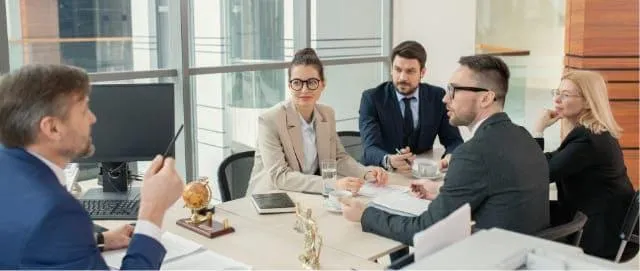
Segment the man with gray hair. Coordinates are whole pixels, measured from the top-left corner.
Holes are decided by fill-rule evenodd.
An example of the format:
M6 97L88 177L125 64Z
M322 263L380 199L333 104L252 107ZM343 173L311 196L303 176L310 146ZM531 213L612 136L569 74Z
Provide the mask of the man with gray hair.
M416 217L393 215L373 207L364 208L363 204L356 200L344 200L343 214L348 220L360 222L363 230L390 238L412 246L414 234L427 228L447 216L455 210L466 203L470 204L475 227L482 229L496 227L526 234L533 234L547 227L549 222L549 171L545 157L527 130L512 123L508 116L503 111L504 102L507 92L509 76L509 69L501 59L492 56L481 55L462 57L459 61L460 66L454 73L447 88L443 101L446 105L450 122L453 126L467 126L471 130L472 138L456 148L451 157L450 166L442 186L430 181L415 181L412 185L413 192L419 197L432 200L427 211Z
M3 216L0 222L0 269L109 269L101 255L92 232L93 228L89 215L78 202L61 184L65 182L63 169L67 163L76 158L93 155L94 148L91 138L91 127L96 121L96 117L89 108L89 76L82 70L74 67L59 65L29 65L4 76L0 81L0 153L0 200L0 212ZM104 241L104 249L129 248L123 262L120 269L159 269L166 252L159 240L165 211L177 200L183 189L183 182L176 171L173 159L156 156L144 177L138 219L135 229L128 225L106 232L97 241Z

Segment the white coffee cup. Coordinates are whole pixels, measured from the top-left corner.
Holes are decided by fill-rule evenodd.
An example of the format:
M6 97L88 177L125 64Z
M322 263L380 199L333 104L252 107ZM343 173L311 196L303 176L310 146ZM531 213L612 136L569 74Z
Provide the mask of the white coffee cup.
M343 190L336 190L329 192L328 200L328 204L334 209L339 210L341 209L341 204L340 200L344 198L348 198L353 196L352 192Z
M417 176L415 177L424 178L435 178L439 176L440 175L439 168L437 164L432 162L422 162L417 164Z

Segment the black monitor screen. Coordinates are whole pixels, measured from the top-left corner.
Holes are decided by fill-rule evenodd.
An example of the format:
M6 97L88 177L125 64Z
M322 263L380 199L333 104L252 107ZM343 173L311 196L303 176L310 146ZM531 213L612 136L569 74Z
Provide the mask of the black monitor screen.
M92 137L95 148L95 154L91 157L79 160L76 162L115 162L152 160L156 155L164 153L175 133L174 116L174 83L162 83L160 84L129 84L93 85L90 97L90 108L97 117L97 121L92 127ZM169 152L173 154L173 149Z

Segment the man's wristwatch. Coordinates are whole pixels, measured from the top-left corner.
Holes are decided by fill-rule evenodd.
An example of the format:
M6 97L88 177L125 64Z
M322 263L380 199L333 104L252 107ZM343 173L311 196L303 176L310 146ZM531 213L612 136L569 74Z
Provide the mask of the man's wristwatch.
M384 160L384 164L383 167L388 171L394 171L395 169L391 164L389 155L385 155L383 159Z
M103 233L99 232L97 233L95 233L95 237L98 249L101 251L104 251L104 245L105 247L104 237Z

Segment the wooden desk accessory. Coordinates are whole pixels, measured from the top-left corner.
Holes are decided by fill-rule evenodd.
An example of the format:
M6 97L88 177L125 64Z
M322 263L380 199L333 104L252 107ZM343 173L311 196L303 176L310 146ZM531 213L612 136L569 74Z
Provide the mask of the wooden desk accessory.
M212 215L211 218L205 221L198 223L192 223L191 218L186 218L178 220L176 224L195 232L208 238L213 238L230 233L236 232L233 227L229 226L228 219L224 219L222 223L214 220Z
M185 188L182 195L186 207L191 210L191 216L188 218L179 219L176 224L209 238L214 238L226 234L234 232L234 228L229 225L228 219L224 219L222 223L214 220L213 213L207 209L211 198L211 190L208 184L208 178L202 177L197 180L189 183Z

